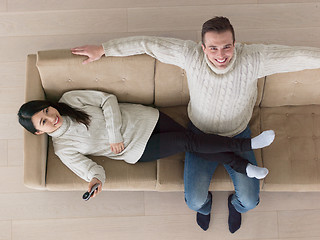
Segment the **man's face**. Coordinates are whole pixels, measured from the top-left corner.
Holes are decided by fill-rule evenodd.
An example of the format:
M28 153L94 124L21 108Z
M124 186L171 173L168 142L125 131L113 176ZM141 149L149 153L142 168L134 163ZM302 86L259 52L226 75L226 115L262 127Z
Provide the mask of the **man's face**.
M206 55L211 63L216 67L219 69L225 69L229 64L233 56L234 50L235 45L234 45L232 33L231 31L226 31L221 33L213 32L209 32L205 33L204 37L204 41L205 45L202 45L203 50Z

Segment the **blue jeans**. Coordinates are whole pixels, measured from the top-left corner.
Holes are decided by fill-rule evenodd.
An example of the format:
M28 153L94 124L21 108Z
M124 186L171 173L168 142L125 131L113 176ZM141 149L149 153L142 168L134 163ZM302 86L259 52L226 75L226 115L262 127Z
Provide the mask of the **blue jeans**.
M208 161L188 152L185 157L184 176L185 196L185 200L189 208L202 214L207 215L211 212L212 201L209 196L208 191L212 176L218 165L218 163L214 161ZM223 165L229 174L233 182L235 190L235 194L233 194L231 202L238 212L243 213L256 207L259 202L259 195L260 189L259 184L259 180L255 178L249 178L247 175L236 172L228 165ZM254 153L252 150L247 152L237 152L237 154L244 158L249 160L252 164L257 165ZM238 134L235 138L251 138L251 132L248 126L242 133ZM202 132L192 124L190 124L189 128L196 133ZM218 153L216 157L220 157Z

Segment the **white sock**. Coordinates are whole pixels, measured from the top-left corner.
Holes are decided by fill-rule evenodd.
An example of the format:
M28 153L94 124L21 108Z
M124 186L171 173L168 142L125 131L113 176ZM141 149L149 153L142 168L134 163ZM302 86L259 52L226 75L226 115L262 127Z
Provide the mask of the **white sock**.
M266 130L268 131L264 131L259 135L251 139L251 145L252 149L257 149L265 147L270 145L274 140L275 136L275 132L272 130Z
M249 163L246 168L246 172L248 177L253 178L262 179L266 177L269 172L267 168L264 168L253 165Z

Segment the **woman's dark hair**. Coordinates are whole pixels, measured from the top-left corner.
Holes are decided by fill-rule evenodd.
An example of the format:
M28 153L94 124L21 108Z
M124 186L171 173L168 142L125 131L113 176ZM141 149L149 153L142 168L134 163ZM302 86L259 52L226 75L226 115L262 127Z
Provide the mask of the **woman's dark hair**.
M230 22L228 18L224 17L215 17L205 22L202 27L202 43L205 47L204 38L206 33L209 32L214 32L221 33L227 31L231 31L233 38L233 44L235 41L235 35L233 27Z
M34 134L38 131L37 130L34 126L31 120L32 116L37 113L50 106L54 108L58 111L61 116L68 116L74 121L79 122L77 123L82 123L88 128L89 125L91 120L90 121L90 117L92 117L82 110L76 109L64 103L57 103L45 100L35 100L26 103L21 106L18 112L19 123L27 130L32 133Z

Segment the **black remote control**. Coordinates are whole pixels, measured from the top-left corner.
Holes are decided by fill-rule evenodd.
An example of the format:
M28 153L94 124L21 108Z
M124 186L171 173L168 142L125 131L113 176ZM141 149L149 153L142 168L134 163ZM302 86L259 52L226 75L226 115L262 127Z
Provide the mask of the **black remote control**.
M96 189L97 189L100 184L98 183L96 184L92 187L90 192L85 192L82 197L85 201L89 200L94 193Z

